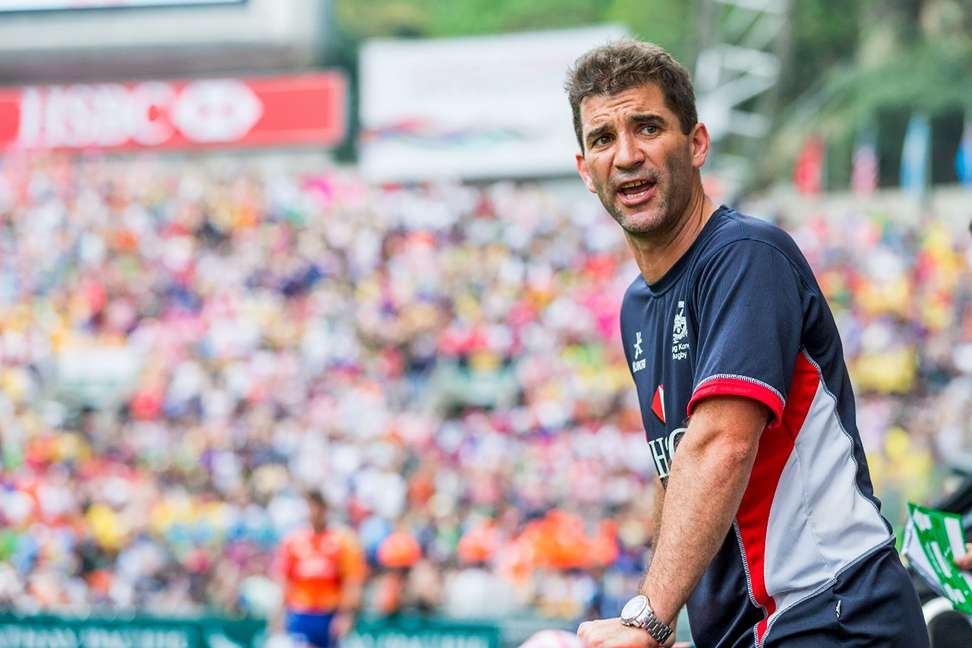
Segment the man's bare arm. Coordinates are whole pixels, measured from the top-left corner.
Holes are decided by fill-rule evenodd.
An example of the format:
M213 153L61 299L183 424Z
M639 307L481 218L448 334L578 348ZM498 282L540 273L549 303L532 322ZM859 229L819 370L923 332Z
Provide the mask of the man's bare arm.
M654 559L655 552L657 548L660 537L665 499L665 487L660 477L656 476L651 524L651 541L652 551L649 563ZM642 581L641 588L643 591L647 577L647 565L646 570L645 577ZM677 623L673 621L667 625L674 631Z
M754 463L760 436L768 418L768 412L764 406L748 399L715 396L702 401L697 407L675 455L666 490L659 489L654 509L662 515L651 523L655 530L653 554L642 588L658 618L673 628L678 613L723 541L737 512ZM658 644L643 630L622 625L618 618L585 622L579 627L578 634L588 648L658 648Z
M660 478L656 477L655 484L653 506L651 525L651 539L653 552L657 544L660 534L665 496L665 488Z
M740 505L758 449L759 439L769 417L766 407L750 399L717 396L706 399L698 404L675 454L664 498L660 532L655 541L653 555L642 589L657 617L671 625L725 538Z
M652 505L652 512L650 522L650 534L651 552L648 559L649 566L652 559L659 540L663 513L665 494L665 487L660 477L656 476L654 480L654 489ZM644 588L645 581L643 577L640 588ZM647 564L646 566L645 578L647 576Z

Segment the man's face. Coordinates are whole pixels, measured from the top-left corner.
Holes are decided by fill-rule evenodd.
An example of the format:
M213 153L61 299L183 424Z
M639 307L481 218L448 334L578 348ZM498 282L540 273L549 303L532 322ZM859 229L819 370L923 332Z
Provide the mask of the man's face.
M323 531L327 526L327 518L328 512L326 506L315 500L308 500L307 506L308 504L309 521L312 528L316 531Z
M585 96L580 106L584 154L577 154L577 168L588 189L597 194L603 205L626 232L635 236L656 234L673 228L687 207L691 192L693 174L704 162L708 146L708 134L700 123L687 135L682 132L678 118L666 105L663 92L657 84L650 83L610 95Z

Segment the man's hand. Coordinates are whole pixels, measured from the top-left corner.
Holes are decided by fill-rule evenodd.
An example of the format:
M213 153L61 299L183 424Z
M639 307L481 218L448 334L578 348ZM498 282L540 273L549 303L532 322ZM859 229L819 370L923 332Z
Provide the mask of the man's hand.
M665 644L659 644L643 629L623 625L619 618L612 618L585 622L580 625L577 632L578 637L582 640L587 648L655 648L671 646L674 642L674 632Z
M958 568L967 571L972 571L972 543L967 543L965 556L953 558L955 563Z

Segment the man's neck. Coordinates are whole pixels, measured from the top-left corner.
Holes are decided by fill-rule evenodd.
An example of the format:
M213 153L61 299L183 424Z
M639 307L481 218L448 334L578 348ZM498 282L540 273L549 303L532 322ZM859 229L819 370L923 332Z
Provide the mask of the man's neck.
M674 228L656 237L625 235L643 277L648 284L653 284L659 281L690 248L717 207L705 194L699 184L688 205Z

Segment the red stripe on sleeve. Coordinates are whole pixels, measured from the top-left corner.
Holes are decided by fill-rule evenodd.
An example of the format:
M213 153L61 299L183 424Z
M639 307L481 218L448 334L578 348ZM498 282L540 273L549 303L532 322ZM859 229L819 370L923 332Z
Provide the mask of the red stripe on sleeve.
M764 385L743 378L725 377L704 381L694 392L687 407L687 413L690 417L694 408L700 400L714 396L742 396L758 401L770 409L773 419L770 424L780 421L783 415L784 403L776 393Z

